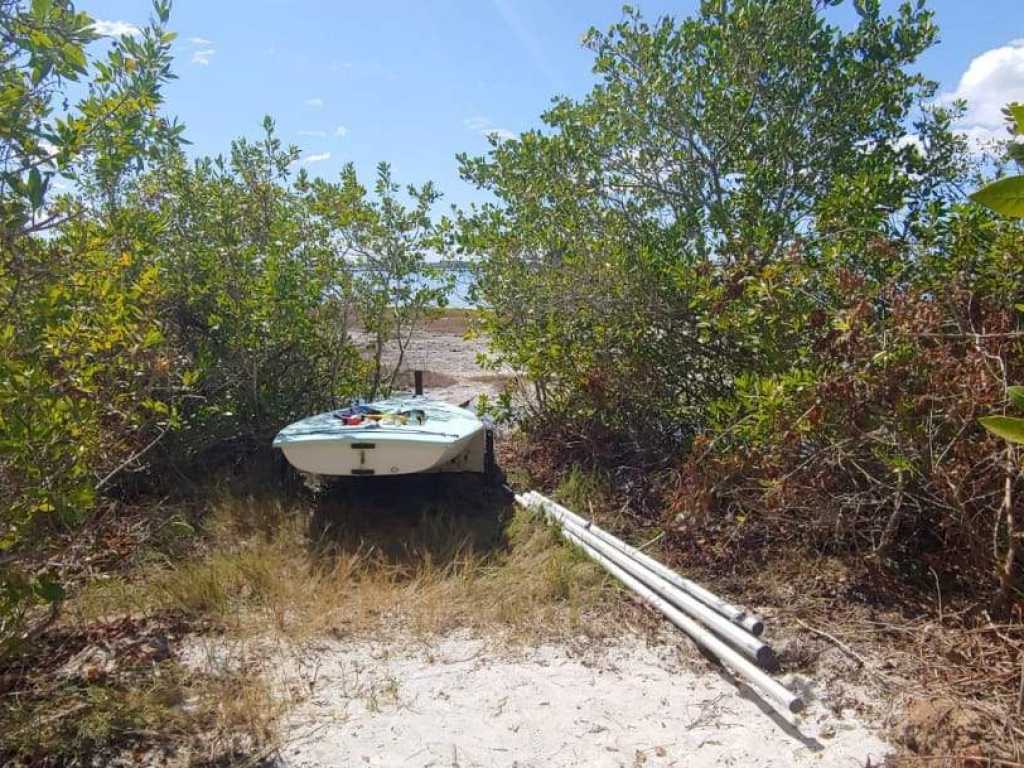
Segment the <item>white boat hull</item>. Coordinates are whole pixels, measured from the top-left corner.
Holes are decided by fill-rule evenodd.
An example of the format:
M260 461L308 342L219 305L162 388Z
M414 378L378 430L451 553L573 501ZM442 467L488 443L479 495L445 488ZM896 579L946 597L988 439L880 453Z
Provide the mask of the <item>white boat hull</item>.
M375 440L373 435L364 435L357 441L343 439L313 442L307 441L295 443L281 448L290 464L301 471L313 474L333 476L348 475L394 475L438 471L452 460L456 459L470 441L469 437L455 443L443 445L430 443L395 440Z
M323 476L382 476L451 471L483 471L486 437L482 422L471 412L447 404L430 401L422 397L409 397L369 404L371 408L387 413L413 410L427 414L424 422L413 424L378 424L346 425L338 411L320 414L290 425L281 431L274 441L274 446L281 449L289 463L301 472Z

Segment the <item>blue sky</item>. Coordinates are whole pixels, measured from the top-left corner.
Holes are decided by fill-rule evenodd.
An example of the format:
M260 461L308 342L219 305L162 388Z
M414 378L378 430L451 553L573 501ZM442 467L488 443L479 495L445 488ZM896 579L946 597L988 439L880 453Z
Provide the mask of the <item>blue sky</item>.
M353 161L365 183L370 181L377 161L389 160L399 181L419 183L432 178L445 193L448 202L464 205L481 195L458 178L456 152L485 153L487 131L516 132L534 127L554 94L582 96L593 82L589 54L580 47L580 36L591 26L605 28L620 18L622 2L601 0L437 0L364 2L299 0L177 0L170 27L180 35L176 47L177 80L167 90L167 111L185 121L193 153L225 153L233 137L256 134L264 113L275 117L282 138L303 148L303 164L313 173L333 178L344 162ZM1010 99L1024 100L1024 0L931 0L941 32L941 43L922 58L919 69L940 83L944 94L968 97L972 106L962 128L978 139L998 131L998 107ZM80 0L81 7L112 30L147 21L150 5L143 0ZM698 1L641 0L632 3L650 17L666 13L682 17L692 13ZM854 16L848 7L832 14L842 24ZM895 0L882 0L887 11L899 5Z

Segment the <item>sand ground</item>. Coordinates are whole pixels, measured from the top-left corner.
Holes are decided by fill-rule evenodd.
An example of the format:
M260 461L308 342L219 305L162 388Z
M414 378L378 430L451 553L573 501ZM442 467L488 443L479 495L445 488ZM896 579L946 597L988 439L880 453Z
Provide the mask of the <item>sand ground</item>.
M830 712L827 699L815 699L798 721L778 715L752 691L709 665L681 635L677 641L650 645L642 638L628 635L603 646L546 645L513 651L497 648L487 640L458 633L426 643L398 638L377 642L329 643L303 662L306 678L316 678L309 697L292 713L280 764L293 768L356 766L536 767L559 766L675 766L691 768L718 766L814 766L859 768L880 763L889 749L870 726L849 712ZM814 682L804 681L813 697Z
M482 394L493 397L499 393L512 373L507 370L488 370L479 365L479 356L487 350L484 337L467 338L468 323L461 313L443 316L431 322L424 331L417 334L403 361L399 383L400 388L411 388L413 381L412 371L419 369L425 372L425 389L428 396L457 405L474 401ZM369 336L355 332L352 338L368 352ZM391 365L397 357L397 349L389 346L384 359Z

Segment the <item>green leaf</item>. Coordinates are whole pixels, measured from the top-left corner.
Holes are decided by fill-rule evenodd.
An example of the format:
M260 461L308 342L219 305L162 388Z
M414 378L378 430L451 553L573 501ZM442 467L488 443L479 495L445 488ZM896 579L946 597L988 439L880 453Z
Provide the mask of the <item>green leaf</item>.
M35 18L39 20L45 20L52 8L52 0L32 0L32 13Z
M196 532L194 527L185 520L180 518L175 518L168 522L168 529L177 535L189 537L194 536Z
M1024 176L1015 176L998 180L989 184L973 193L970 197L974 202L987 207L1005 216L1016 218L1024 217Z
M68 61L75 70L82 74L86 74L86 58L84 50L80 46L68 44L62 49Z
M986 430L1012 443L1019 444L1024 444L1024 419L1013 417L996 415L981 418L979 421Z
M145 334L142 344L144 348L149 348L154 347L160 343L164 338L162 333L159 328L154 327L150 327Z
M27 188L27 192L30 203L34 211L43 206L45 195L46 185L38 168L32 168L29 173Z
M167 24L170 14L170 4L169 0L154 0L154 9L161 24Z
M48 60L42 60L33 66L31 76L33 85L38 85L42 80L48 76L52 68L52 62Z
M1017 132L1024 135L1024 104L1012 104L1007 108L1014 121Z
M48 603L54 603L64 599L65 595L65 591L59 583L46 576L41 576L33 586L33 590L39 598Z
M1007 395L1009 400L1013 407L1024 410L1024 386L1018 385L1007 387Z

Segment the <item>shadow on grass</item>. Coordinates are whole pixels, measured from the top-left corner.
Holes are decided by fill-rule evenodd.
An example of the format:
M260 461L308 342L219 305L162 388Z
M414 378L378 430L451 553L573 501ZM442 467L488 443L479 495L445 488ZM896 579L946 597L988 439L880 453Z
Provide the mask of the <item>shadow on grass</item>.
M425 561L443 567L469 554L484 555L506 548L505 528L513 512L514 498L503 489L487 482L483 476L474 474L436 474L393 477L340 479L319 495L310 524L309 534L312 547L321 556L361 552L396 566L414 566Z

